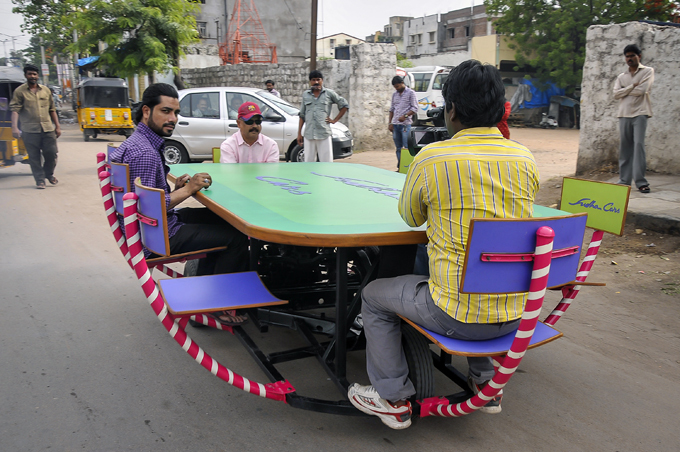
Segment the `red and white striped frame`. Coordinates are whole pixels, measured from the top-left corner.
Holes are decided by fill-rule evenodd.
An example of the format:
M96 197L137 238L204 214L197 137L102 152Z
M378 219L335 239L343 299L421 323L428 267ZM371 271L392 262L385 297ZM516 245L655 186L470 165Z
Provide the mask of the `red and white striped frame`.
M536 233L536 246L534 255L532 275L528 297L516 335L507 354L501 358L496 358L494 365L498 364L494 377L480 392L463 402L451 405L446 398L433 397L421 401L420 416L460 417L471 413L481 408L501 392L518 367L528 347L535 330L541 310L547 286L553 248L554 232L551 227L541 226Z
M196 344L185 332L185 328L188 318L175 319L169 312L156 283L152 278L144 257L139 224L137 218L137 195L133 193L128 193L123 197L124 203L124 219L127 241L127 246L130 252L130 261L150 305L159 320L174 339L193 359L214 375L228 383L246 392L270 399L286 402L286 394L296 391L288 381L264 384L252 381L232 371L218 362ZM199 321L204 320L206 316L198 315ZM223 329L232 330L228 326ZM209 324L204 321L200 323Z
M604 231L600 230L594 230L586 255L577 273L576 282L585 282L591 270L600 248L603 239ZM546 319L543 323L554 326L566 311L581 289L581 285L567 286L562 290L563 297L556 307Z

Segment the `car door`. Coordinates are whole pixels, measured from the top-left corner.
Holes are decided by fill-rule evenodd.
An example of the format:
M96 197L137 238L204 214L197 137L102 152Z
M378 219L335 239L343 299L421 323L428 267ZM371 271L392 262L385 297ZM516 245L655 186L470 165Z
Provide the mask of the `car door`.
M263 115L263 119L261 133L268 137L273 139L277 144L279 149L279 154L283 155L287 149L284 140L284 131L285 117L273 107L261 98L247 93L227 92L226 95L227 105L229 105L229 120L227 124L227 134L231 135L239 130L236 122L238 106L246 102L252 102L258 105ZM277 115L280 119L275 121L264 119L271 114Z
M180 113L174 134L180 136L186 145L190 158L203 158L208 159L212 158L212 147L219 147L226 137L225 128L225 120L221 117L225 113L220 103L220 91L190 92L180 100Z

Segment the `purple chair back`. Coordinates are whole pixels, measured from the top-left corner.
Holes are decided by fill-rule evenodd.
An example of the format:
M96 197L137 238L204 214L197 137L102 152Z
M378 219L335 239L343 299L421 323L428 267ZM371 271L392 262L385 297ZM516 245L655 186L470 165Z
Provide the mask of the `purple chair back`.
M167 256L171 254L169 242L167 222L167 214L164 190L148 187L141 184L140 178L135 179L135 192L138 197L138 212L142 243L150 251L161 256Z
M555 233L553 252L548 281L548 287L560 286L575 280L586 226L586 213L562 217L519 219L472 219L467 245L460 293L496 294L528 292L532 276L532 256L536 247L536 231L543 226L549 226Z
M111 187L113 194L114 203L116 211L120 216L124 215L123 204L123 196L127 193L131 191L130 186L130 177L128 164L109 162L110 169L109 169L111 181Z

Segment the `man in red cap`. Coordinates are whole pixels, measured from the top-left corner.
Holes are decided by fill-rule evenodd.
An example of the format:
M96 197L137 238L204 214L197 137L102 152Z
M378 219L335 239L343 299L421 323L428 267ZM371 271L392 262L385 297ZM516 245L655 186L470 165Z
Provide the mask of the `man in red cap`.
M241 105L238 110L237 124L240 130L222 142L220 161L222 163L275 163L279 161L279 150L275 141L261 133L262 114L258 105L252 102L246 102Z

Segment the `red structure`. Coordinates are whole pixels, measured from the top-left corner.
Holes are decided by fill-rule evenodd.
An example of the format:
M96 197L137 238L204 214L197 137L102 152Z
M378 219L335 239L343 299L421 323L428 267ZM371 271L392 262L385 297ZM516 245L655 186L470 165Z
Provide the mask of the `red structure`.
M264 29L253 0L236 0L226 35L226 41L220 45L220 56L223 64L256 63L277 63L276 45L271 43Z

